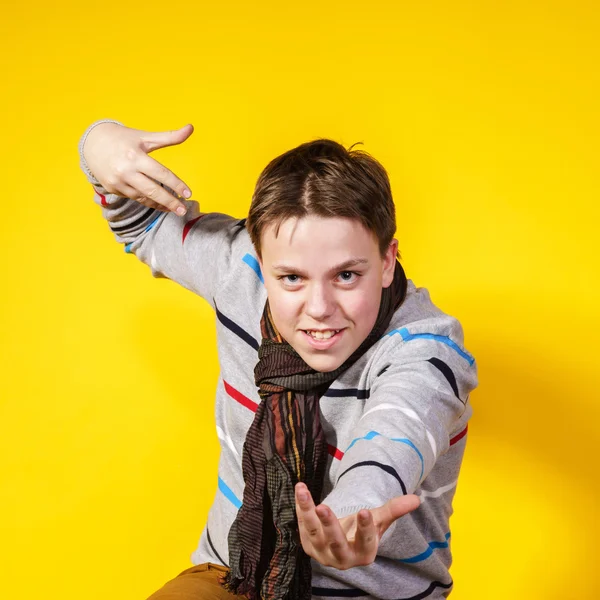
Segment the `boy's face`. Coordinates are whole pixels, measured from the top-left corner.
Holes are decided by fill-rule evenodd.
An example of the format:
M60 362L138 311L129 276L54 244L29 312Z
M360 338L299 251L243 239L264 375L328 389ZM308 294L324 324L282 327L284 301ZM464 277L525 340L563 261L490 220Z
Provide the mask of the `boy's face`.
M276 238L274 225L263 231L261 242L262 257L260 262L274 323L283 337L313 369L323 372L335 370L360 346L370 332L376 320L380 304L382 288L390 285L393 278L398 241L393 240L382 260L377 238L357 220L337 217L325 218L311 215L300 219L293 218L282 222Z

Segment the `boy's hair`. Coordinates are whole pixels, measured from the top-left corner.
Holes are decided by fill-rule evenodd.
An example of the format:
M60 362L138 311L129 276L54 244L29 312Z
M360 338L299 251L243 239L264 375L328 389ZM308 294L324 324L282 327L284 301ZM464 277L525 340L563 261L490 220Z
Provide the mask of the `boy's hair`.
M393 238L396 229L394 204L388 176L383 166L365 151L348 149L333 140L320 138L300 145L275 158L265 167L256 184L246 224L248 231L259 257L261 256L261 235L267 227L274 225L276 236L282 222L292 217L301 218L310 214L325 217L344 217L356 219L377 237L382 258Z

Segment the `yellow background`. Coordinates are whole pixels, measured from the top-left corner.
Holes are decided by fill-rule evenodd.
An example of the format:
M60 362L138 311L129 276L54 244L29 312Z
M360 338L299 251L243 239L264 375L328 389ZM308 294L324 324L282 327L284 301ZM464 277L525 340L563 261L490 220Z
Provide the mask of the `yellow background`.
M78 167L77 142L88 123L106 116L138 128L162 131L192 122L197 130L186 144L154 154L187 182L204 209L245 215L258 173L273 156L316 136L332 137L348 145L358 141L388 168L397 204L400 246L408 276L431 291L434 302L463 321L467 347L478 358L480 381L452 523L454 600L541 599L589 599L598 597L599 492L598 359L600 280L598 271L599 7L594 1L424 2L154 2L52 3L37 0L6 5L0 22L2 218L0 224L3 290L0 296L0 597L4 599L142 600L188 565L216 489L217 442L213 419L213 395L217 380L213 315L203 301L172 283L154 280L147 270L113 241Z

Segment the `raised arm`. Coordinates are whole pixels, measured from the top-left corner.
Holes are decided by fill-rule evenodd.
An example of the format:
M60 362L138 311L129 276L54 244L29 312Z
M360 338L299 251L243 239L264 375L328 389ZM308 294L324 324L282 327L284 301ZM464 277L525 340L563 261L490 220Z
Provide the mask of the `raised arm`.
M79 143L81 167L95 191L94 201L102 207L102 213L117 241L125 245L125 252L133 254L141 261L149 266L154 276L169 278L204 298L212 305L225 277L230 276L231 257L237 251L248 252L251 245L242 221L221 213L201 213L197 202L182 198L191 194L188 186L167 168L148 156L148 152L185 141L193 131L191 125L172 132L148 132L132 129L110 120L91 125L86 131Z

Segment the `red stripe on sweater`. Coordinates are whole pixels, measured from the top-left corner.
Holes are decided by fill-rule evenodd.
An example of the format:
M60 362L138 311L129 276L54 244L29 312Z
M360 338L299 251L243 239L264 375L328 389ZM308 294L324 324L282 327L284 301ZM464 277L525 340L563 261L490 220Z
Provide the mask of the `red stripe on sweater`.
M342 451L335 447L329 444L328 445L328 451L330 455L334 458L338 460L340 460L343 458L344 454Z
M258 404L250 399L234 388L223 379L225 390L229 396L253 412L256 412Z
M242 405L254 412L258 409L258 404L244 395L224 380L223 381L224 387L227 394ZM328 451L331 456L338 460L342 459L344 455L342 451L328 443Z
M467 434L468 426L466 426L465 429L458 434L452 438L450 440L450 446L458 442L459 441Z
M99 192L94 188L93 188L95 193L100 197L102 206L107 207L109 206L105 196Z
M188 234L196 222L197 222L203 217L207 215L203 214L199 216L186 223L183 229L182 236L182 243L184 242Z

